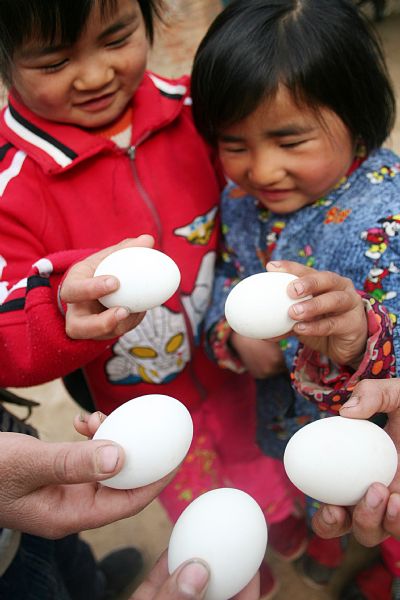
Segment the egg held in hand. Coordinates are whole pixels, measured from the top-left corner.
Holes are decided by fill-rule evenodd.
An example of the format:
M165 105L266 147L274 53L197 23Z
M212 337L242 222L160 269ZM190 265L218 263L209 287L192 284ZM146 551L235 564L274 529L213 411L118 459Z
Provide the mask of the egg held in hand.
M305 426L294 434L287 444L284 456L284 464L287 475L294 485L304 493L320 502L342 506L351 506L358 503L372 483L379 482L387 486L391 483L397 470L398 456L394 443L385 431L370 421L333 416L321 419Z
M175 469L186 456L193 437L193 424L190 414L184 405L176 399L166 395L158 394L153 394L135 398L122 405L112 412L100 426L92 439L110 440L119 444L125 450L125 461L122 470L116 475L100 482L105 486L118 489L130 489L140 487L157 481Z
M239 282L231 291L225 303L225 315L229 325L235 332L246 337L257 339L267 339L284 335L292 329L296 322L288 314L288 310L293 304L310 298L310 296L299 299L291 299L286 292L288 284L298 278L288 273L276 272L263 272L248 277Z
M248 494L240 490L232 488L220 488L205 493L194 500L183 512L173 528L168 549L168 566L170 574L187 560L195 558L204 560L210 568L210 580L206 595L206 600L227 600L244 588L256 573L264 557L267 543L267 527L264 515L258 503Z
M120 284L116 291L101 297L99 301L108 308L119 306L127 308L132 313L142 312L161 305L174 294L180 284L180 272L178 266L169 256L155 249L144 247L131 247L118 250L107 256L98 266L95 271L94 276L111 275L117 278Z

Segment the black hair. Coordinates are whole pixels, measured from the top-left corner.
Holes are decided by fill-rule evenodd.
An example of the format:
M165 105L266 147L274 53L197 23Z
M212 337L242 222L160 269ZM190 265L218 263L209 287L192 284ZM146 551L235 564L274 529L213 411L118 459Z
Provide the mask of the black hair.
M116 0L0 0L0 76L6 85L11 85L10 77L11 65L15 51L22 46L25 41L32 39L44 40L52 43L56 40L63 44L72 44L76 42L85 26L92 10L95 6L99 6L103 16L112 13L116 5ZM163 6L163 0L137 0L143 16L148 39L153 43L155 18L161 18L161 13Z
M251 114L263 100L275 95L280 85L286 86L296 103L311 106L317 111L322 107L327 107L338 115L348 128L354 139L361 139L368 152L382 144L392 129L395 118L395 98L379 40L373 29L351 0L234 0L215 19L201 43L195 56L192 75L193 114L198 129L209 142L215 145L221 128L234 124Z

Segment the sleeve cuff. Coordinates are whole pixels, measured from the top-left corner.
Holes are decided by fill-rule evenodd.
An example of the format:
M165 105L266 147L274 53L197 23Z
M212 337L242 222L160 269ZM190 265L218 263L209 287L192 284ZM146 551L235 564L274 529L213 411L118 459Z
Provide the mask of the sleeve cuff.
M364 302L368 324L368 338L365 352L360 364L356 371L347 366L340 366L335 364L327 357L300 344L294 363L292 374L293 383L297 391L303 396L317 404L320 410L338 412L344 402L348 399L357 383L363 379L387 379L395 376L395 358L392 339L393 325L389 315L383 305L361 293Z
M233 330L225 319L222 319L212 327L208 337L208 342L214 359L217 363L219 367L227 369L239 374L245 372L246 369L240 360L238 356L229 343L229 339Z

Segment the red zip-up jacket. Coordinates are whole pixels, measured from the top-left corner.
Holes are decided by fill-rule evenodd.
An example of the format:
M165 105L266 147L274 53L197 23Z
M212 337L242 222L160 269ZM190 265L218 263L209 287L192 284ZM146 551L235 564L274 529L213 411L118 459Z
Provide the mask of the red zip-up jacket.
M202 397L222 386L232 375L217 368L204 354L201 342L201 322L209 299L217 239L217 209L221 183L216 173L210 150L197 133L192 122L187 78L171 81L147 73L132 100L132 141L126 152L110 141L74 126L49 122L33 114L11 94L8 105L1 114L0 128L0 346L2 350L0 386L30 386L57 378L83 366L96 406L107 413L130 398L147 393L165 393L176 397L189 406L195 406ZM59 284L67 269L75 262L100 249L145 232L155 237L156 247L173 258L181 269L182 279L178 292L163 306L149 311L141 325L119 339L107 342L71 340L66 336L63 313L57 298Z

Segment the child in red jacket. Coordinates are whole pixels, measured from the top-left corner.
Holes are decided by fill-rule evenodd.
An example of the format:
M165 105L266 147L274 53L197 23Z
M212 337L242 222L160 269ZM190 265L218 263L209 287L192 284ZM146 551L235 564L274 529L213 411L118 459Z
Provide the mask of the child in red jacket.
M255 416L253 388L249 376L223 372L206 357L202 347L202 321L210 296L218 236L218 203L222 180L215 166L213 154L193 125L187 78L171 81L146 72L147 55L153 32L153 18L161 12L159 0L64 0L0 1L0 72L11 93L0 117L0 344L3 349L0 386L31 386L81 370L95 407L107 413L134 396L160 392L177 397L188 406L194 421L196 437L177 478L165 490L161 499L174 520L192 499L208 489L226 485L242 488L256 498L271 523L288 521L290 534L276 540L277 549L293 559L305 545L302 521L292 516L297 494L286 478L281 463L262 455L255 443ZM180 289L167 303L140 316L130 315L122 307L103 311L96 299L117 283L108 277L96 282L82 274L80 292L69 297L60 284L76 263L102 249L111 248L123 238L136 238L139 245L153 244L176 260L182 274ZM72 317L79 315L77 331ZM86 312L93 308L95 313L85 319Z

